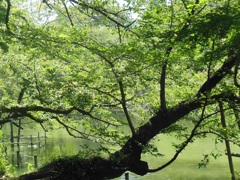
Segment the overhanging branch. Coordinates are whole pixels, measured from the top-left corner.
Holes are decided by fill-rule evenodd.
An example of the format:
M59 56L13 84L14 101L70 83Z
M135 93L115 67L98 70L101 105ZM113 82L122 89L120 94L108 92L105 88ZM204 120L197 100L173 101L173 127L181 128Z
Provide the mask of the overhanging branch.
M58 114L67 115L74 111L76 111L82 114L83 115L87 116L91 118L104 123L110 125L117 127L117 125L104 120L96 117L94 116L89 112L76 107L72 107L67 109L54 109L49 107L45 107L37 105L33 105L35 106L14 106L9 108L7 107L0 107L0 112L3 113L11 113L15 114L14 118L18 117L22 117L26 116L29 112L45 112L49 113Z

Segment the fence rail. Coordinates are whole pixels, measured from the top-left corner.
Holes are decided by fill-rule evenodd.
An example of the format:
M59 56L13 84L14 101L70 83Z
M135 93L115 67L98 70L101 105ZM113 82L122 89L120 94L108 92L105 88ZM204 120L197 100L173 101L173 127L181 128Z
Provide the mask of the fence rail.
M14 145L26 145L33 146L38 145L39 149L41 146L41 142L44 141L46 146L47 135L46 137L46 133L45 131L44 136L40 136L40 135L39 131L37 136L30 135L28 136L21 135L17 136L13 136L13 133L11 133L11 138L10 138L11 140L12 150L14 149ZM29 141L27 142L23 142L19 140L28 140L29 138ZM14 139L18 139L17 140L15 143Z

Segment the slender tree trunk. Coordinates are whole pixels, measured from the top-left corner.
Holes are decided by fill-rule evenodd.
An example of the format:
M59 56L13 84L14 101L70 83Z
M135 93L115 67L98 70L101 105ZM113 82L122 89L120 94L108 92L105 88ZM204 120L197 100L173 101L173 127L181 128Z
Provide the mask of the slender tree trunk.
M228 136L226 133L225 138L225 142L226 148L228 159L231 176L231 179L234 180L236 179L235 176L233 163L232 159L231 152L230 144L228 140ZM219 101L219 105L221 117L221 123L223 128L225 129L227 128L227 124L226 123L224 111L223 104L221 101Z

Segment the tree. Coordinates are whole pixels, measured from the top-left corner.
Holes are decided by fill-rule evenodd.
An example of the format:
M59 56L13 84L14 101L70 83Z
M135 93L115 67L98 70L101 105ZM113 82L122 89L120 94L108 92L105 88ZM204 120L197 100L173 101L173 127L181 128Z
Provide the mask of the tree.
M210 133L216 134L218 138L230 140L239 145L239 128L235 125L239 123L239 103L240 105L238 76L239 62L239 2L235 1L153 1L126 1L126 5L122 6L114 1L43 1L40 6L54 10L53 14L42 16L46 23L30 17L28 13L14 7L8 0L5 9L5 27L1 27L2 42L7 49L1 58L1 102L0 106L1 114L1 125L22 117L29 121L33 121L41 124L43 128L53 127L54 121L65 128L72 136L101 142L100 148L106 151L105 144L118 146L117 150L110 151L108 158L95 157L87 160L74 158L66 159L60 159L37 172L27 175L23 175L20 179L47 178L58 179L62 178L95 179L101 179L118 177L127 170L140 175L161 170L173 162L179 154L189 143ZM183 144L176 145L177 151L174 157L167 163L155 169L149 169L148 163L141 160L142 153L146 151L154 154L156 149L151 146L151 140L162 133L174 133L183 139ZM222 111L215 107L219 101L224 103L224 113L230 117L234 116L235 120L227 119L228 127L222 127L220 119L215 118L221 116ZM193 124L193 129L189 132L187 128L181 125L183 119ZM116 111L121 113L121 117L114 115ZM134 14L138 17L133 20Z

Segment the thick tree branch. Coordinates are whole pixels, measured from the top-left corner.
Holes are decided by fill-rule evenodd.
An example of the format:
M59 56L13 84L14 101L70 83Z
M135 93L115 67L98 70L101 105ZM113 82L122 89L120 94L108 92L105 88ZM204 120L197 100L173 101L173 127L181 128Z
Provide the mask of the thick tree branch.
M141 155L143 147L155 136L162 130L165 128L178 121L183 117L193 111L204 106L212 104L221 99L221 100L229 102L230 101L240 104L240 98L234 95L227 92L216 95L207 98L207 104L205 104L206 102L206 98L202 97L198 98L188 101L184 101L173 107L165 111L160 111L154 116L145 124L143 125L138 129L133 137L129 139L120 151L115 153L115 156L121 156L121 154L128 154L130 160L131 159L141 159ZM147 170L146 171L142 171L146 173L149 171ZM129 170L133 172L135 172L130 169Z
M169 161L165 164L155 169L149 169L149 172L155 172L159 171L163 169L175 161L180 153L183 151L188 144L188 143L192 141L193 137L197 136L195 135L211 133L217 135L222 138L226 140L226 137L224 137L221 135L217 133L210 131L197 133L197 129L204 120L209 118L209 117L218 113L221 113L221 117L222 115L222 111L224 111L223 107L221 107L221 110L212 114L208 115L209 116L204 116L204 113L207 105L209 104L206 98L206 100L203 107L201 117L200 119L194 127L191 133L188 138L187 138L185 142L183 142L181 147L177 151L171 160ZM228 101L230 100L235 101L237 100L239 104L240 104L240 98L233 95L228 96L228 93L224 93L226 94L220 94L216 96L213 96L210 100L209 98L210 102L212 98L213 102L213 103L219 100L219 99ZM235 143L237 142L231 141ZM227 139L229 142L230 140ZM237 99L235 100L233 99ZM210 103L211 105L211 102Z
M213 88L229 73L231 69L235 64L239 58L238 49L237 51L234 47L233 49L230 49L229 54L229 59L225 61L221 67L203 84L196 95L196 97L200 97L205 94L210 93Z
M207 101L206 99L202 110L202 111L200 119L196 124L192 130L192 131L188 138L183 142L181 146L176 152L172 159L165 164L155 169L149 169L149 172L156 172L161 170L168 166L176 160L178 156L185 148L192 140L195 135L195 133L200 125L203 121L205 119L204 116L205 110L207 105Z
M0 125L3 125L7 123L11 122L11 120L19 117L23 117L24 115L18 112L8 112L10 113L7 117L0 120ZM20 92L18 97L17 102L19 105L22 101L23 97L26 90L25 86L24 88L22 88ZM18 126L15 122L14 125ZM1 114L3 113L5 112L1 112Z
M184 116L193 110L199 108L202 103L202 101L200 97L204 94L206 94L210 92L225 76L231 69L234 65L237 59L238 59L238 55L237 51L230 50L229 55L230 53L230 59L224 62L224 64L201 86L196 96L196 99L192 101L188 102L184 101L179 104L178 106L174 107L164 112L163 113L160 109L158 112L155 116L150 119L149 124L150 125L146 124L146 128L149 126L150 127L154 125L156 122L156 126L158 126L158 128L153 128L157 131L156 132L152 131L151 135L147 138L145 136L145 140L143 139L139 140L144 144L147 143L150 139L156 135L161 129L165 128L174 123L182 117ZM145 129L143 126L139 128L139 132L138 133L142 134L141 129ZM223 98L225 97L222 95L219 97L216 94L215 98ZM229 96L225 98L231 98ZM166 120L164 121L163 119L167 119L167 122ZM149 132L151 131L150 129Z
M9 120L9 118L2 118L4 119L0 119L0 123L1 129L3 125L12 121Z
M54 109L52 108L35 105L31 106L28 106L24 107L18 106L14 106L9 108L7 107L0 107L0 112L3 113L12 113L17 114L11 118L22 117L26 115L30 112L46 112L56 114L60 114L65 115L69 114L73 111L76 111L82 114L83 115L87 116L91 118L99 121L113 126L118 126L114 124L96 117L91 114L91 113L84 110L80 109L76 107L74 107L67 109Z

